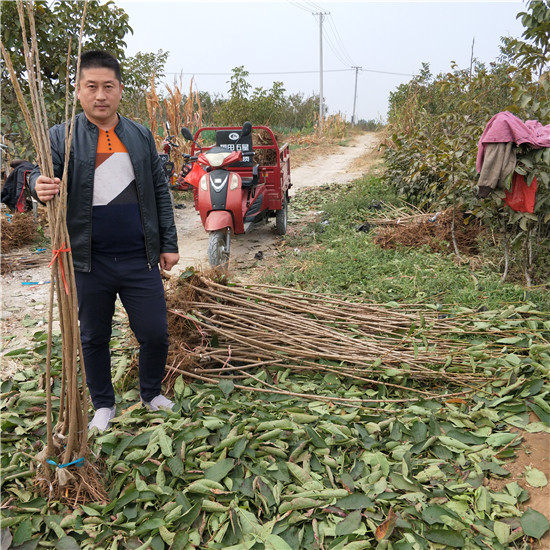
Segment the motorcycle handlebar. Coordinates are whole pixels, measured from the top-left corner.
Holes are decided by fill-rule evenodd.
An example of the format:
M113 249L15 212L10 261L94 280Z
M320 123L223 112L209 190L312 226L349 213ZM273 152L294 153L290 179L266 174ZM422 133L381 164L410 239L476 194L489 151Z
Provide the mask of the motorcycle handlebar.
M178 144L173 142L173 138L174 140L175 136L170 136L170 135L165 138L163 143L176 148L180 146Z

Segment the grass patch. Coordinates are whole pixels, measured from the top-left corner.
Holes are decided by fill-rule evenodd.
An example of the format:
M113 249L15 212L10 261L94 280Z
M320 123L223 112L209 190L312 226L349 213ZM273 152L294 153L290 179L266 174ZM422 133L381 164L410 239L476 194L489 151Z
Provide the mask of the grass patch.
M424 248L417 249L401 248L394 250L384 250L373 243L373 230L367 233L356 230L366 218L376 215L381 202L399 204L399 199L391 189L376 177L369 177L346 186L326 186L315 190L308 189L298 194L292 206L295 211L317 210L322 212L317 221L305 224L299 231L287 238L286 256L275 271L270 274L269 282L327 292L360 295L376 301L428 302L449 305L456 304L472 308L486 307L490 309L507 304L531 301L548 311L550 300L545 289L527 289L517 284L500 282L500 273L495 261L495 254L481 256L481 261L476 261L476 270L467 265L459 265L451 249L448 254L431 252Z

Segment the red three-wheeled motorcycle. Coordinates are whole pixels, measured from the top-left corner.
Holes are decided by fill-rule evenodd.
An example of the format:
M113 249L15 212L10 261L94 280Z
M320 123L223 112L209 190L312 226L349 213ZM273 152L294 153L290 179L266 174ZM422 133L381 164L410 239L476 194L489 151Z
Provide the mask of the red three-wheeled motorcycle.
M276 233L283 236L287 229L290 177L290 150L288 144L279 147L272 131L266 126L253 126L249 121L241 127L202 127L193 136L187 128L182 129L183 137L192 142L191 154L183 156L193 167L184 180L194 187L195 208L199 212L204 227L210 234L208 253L209 262L213 266L224 266L228 263L232 236L248 232L257 223L274 217ZM201 146L201 135L205 132L215 133L215 145ZM253 136L262 132L262 143L253 143Z

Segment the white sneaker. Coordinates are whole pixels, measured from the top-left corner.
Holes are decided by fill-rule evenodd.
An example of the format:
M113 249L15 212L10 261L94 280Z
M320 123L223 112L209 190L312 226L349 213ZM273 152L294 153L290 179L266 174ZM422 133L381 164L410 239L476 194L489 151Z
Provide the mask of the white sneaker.
M172 410L175 404L174 402L168 399L162 395L158 395L149 402L143 401L143 404L149 409L153 411L164 410L168 410L168 411Z
M93 428L97 428L99 432L103 432L107 430L110 426L110 422L116 415L116 407L114 406L110 408L104 407L96 410L93 418L88 425L88 430L91 430Z

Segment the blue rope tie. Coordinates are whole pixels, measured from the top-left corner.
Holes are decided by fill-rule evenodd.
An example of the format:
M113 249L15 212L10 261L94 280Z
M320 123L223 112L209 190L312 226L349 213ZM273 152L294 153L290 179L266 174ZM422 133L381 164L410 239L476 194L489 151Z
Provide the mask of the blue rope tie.
M84 465L85 458L80 458L78 459L73 461L65 464L58 464L54 461L50 459L46 460L46 462L57 467L58 468L64 468L73 465L80 467Z

